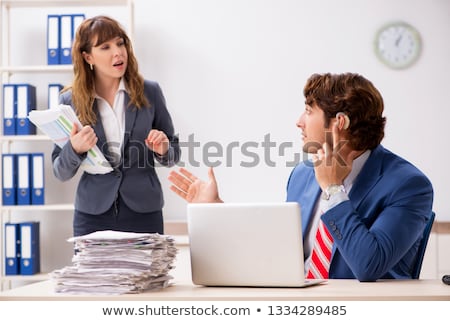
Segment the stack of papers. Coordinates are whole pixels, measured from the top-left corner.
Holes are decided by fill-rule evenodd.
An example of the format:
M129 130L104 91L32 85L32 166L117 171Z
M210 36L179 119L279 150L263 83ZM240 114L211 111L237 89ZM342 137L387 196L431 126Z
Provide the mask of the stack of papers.
M173 267L173 262L176 258L177 250L174 244L174 240L171 236L154 233L134 233L111 231L101 231L82 236L68 239L75 244L75 254L72 260L74 265L53 271L50 275L55 284L55 291L59 293L82 294L113 294L136 293L149 290L156 290L168 287L172 278L168 273Z
M28 116L29 120L55 143L61 148L69 141L74 122L79 130L83 127L71 106L67 105L60 105L53 108L45 110L32 110ZM100 150L97 145L87 152L87 157L82 163L81 168L85 171L92 174L104 174L113 171L113 169Z

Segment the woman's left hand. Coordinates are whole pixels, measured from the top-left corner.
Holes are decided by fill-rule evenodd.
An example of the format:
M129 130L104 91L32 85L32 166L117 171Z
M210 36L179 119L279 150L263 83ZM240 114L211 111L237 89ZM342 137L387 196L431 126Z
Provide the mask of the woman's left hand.
M151 150L155 152L160 155L165 155L167 152L169 148L169 140L165 133L163 131L155 130L157 129L152 129L149 133L145 141L147 147Z

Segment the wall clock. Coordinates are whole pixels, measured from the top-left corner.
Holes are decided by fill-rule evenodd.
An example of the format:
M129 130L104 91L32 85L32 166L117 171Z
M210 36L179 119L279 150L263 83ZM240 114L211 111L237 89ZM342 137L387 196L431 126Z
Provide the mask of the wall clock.
M375 52L380 61L389 67L395 69L403 69L410 66L416 62L420 55L422 47L422 42L420 34L414 27L407 23L403 22L394 22L385 25L377 31L375 39Z

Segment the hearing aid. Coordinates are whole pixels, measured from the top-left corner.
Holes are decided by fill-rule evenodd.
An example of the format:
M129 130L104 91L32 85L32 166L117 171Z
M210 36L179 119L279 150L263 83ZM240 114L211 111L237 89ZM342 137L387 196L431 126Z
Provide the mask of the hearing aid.
M339 120L339 118L341 115L344 119L344 124L343 129L345 129L345 130L349 128L350 124L350 119L346 114L342 112L338 112L336 115L336 120L340 121Z

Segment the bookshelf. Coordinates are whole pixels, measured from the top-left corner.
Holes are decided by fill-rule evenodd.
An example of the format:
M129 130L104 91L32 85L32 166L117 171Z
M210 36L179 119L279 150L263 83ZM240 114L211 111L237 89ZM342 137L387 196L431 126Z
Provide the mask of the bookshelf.
M18 64L13 62L15 57L18 53L14 51L15 37L11 36L17 23L13 22L14 16L18 12L31 15L34 9L44 9L57 10L61 13L71 13L75 10L86 12L86 17L90 17L88 12L90 8L101 8L103 13L108 15L108 8L119 7L120 13L127 22L126 26L130 39L133 39L134 31L134 0L48 0L44 1L32 0L0 0L0 111L3 119L3 85L14 81L14 77L21 77L21 79L28 77L41 78L47 77L51 80L55 77L64 77L71 80L72 65L47 65L46 59L38 63L28 62ZM20 281L29 282L45 280L51 270L62 266L54 266L35 275L30 276L20 275L5 275L5 261L4 222L14 221L17 212L27 212L39 217L61 212L71 214L74 208L73 203L61 203L52 201L47 204L47 199L44 205L30 205L4 206L0 195L0 291L11 288L12 282ZM27 153L30 147L46 145L50 147L54 145L47 136L39 134L31 135L3 136L3 120L0 125L0 149L2 154L11 152L12 150ZM39 37L39 48L31 48L30 50L46 51L47 40L46 35L47 21L35 22L38 33L34 30L27 30L31 33L35 32ZM51 154L48 149L45 153L44 171L52 173ZM38 106L47 106L47 97L37 97ZM41 249L41 267L45 249ZM2 160L0 154L0 167ZM60 183L55 180L56 184Z

